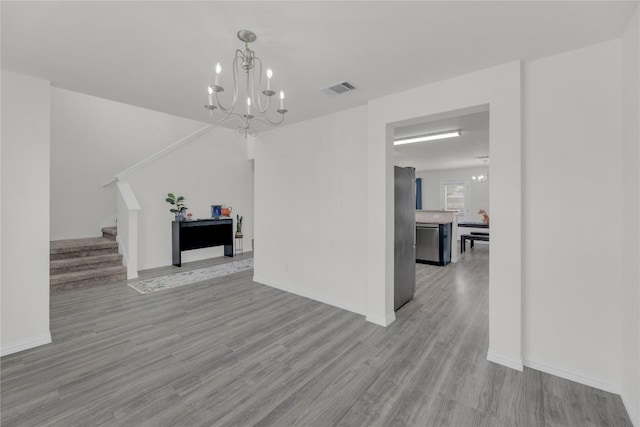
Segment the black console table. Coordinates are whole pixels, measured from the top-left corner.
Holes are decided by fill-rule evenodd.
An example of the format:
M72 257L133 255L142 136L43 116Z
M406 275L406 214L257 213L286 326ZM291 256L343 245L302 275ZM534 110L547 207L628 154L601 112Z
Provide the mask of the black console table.
M172 264L179 267L181 266L181 251L224 245L224 256L233 257L233 220L230 218L222 219L207 219L187 221L172 221Z

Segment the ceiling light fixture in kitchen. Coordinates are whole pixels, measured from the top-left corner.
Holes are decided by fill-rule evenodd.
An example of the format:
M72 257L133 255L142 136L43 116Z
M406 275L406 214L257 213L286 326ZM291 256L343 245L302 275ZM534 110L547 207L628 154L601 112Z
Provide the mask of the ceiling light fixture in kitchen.
M232 104L225 108L219 99L219 93L225 90L220 84L222 68L218 62L215 69L215 83L208 86L209 102L205 107L210 113L212 120L219 123L227 121L232 116L239 120L240 125L237 129L237 134L245 136L255 136L256 132L252 125L253 120L269 125L274 126L281 124L287 111L284 107L284 91L279 92L280 104L276 111L281 115L279 120L272 120L266 115L270 106L270 100L276 93L271 87L271 80L273 73L271 69L266 69L266 89L261 91L261 84L263 75L262 62L248 46L257 39L256 34L248 30L240 30L236 35L245 45L244 50L237 49L234 57L232 73L234 85ZM217 108L223 113L220 119L214 118L214 112ZM246 87L239 98L239 89L241 85ZM263 98L261 94L266 98L266 105L262 106ZM241 72L245 74L241 80ZM234 111L238 105L238 111Z
M394 145L400 145L420 142L437 140L442 139L457 137L461 135L461 129L455 130L450 130L442 132L433 133L422 135L408 137L398 138L394 139Z
M475 182L482 183L486 182L489 180L489 176L487 166L489 160L489 156L482 156L478 158L480 158L484 164L484 173L479 175L480 176L472 176L472 180Z

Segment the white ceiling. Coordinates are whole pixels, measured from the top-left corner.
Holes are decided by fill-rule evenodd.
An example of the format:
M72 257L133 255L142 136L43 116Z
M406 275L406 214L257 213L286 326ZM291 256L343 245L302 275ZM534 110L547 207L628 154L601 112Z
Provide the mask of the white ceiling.
M52 1L43 2L1 1L1 58L2 68L50 80L55 86L206 122L206 86L212 82L213 67L218 60L227 71L226 82L231 81L228 72L235 49L243 47L235 35L239 29L250 29L257 33L259 39L252 46L265 65L274 69L273 87L285 89L288 124L363 104L372 99L450 77L514 60L538 58L620 37L638 1L498 2L475 1L461 2L324 1L320 2L218 2L208 1L142 2ZM345 79L355 84L359 89L342 96L327 95L319 90Z
M452 138L394 146L394 164L403 167L409 166L413 167L418 171L449 169L483 166L483 162L476 157L489 155L490 140L489 135L489 110L476 113L463 115L395 129L395 137L401 137L434 133L449 130L461 129L461 136Z

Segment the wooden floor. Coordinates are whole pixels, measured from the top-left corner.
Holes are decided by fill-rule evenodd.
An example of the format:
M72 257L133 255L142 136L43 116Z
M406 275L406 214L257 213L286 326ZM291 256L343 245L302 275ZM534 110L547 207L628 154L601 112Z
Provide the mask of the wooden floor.
M219 425L304 426L423 426L440 425L463 426L631 426L620 397L529 369L522 373L487 362L488 330L488 246L479 245L465 253L458 264L445 267L417 265L418 286L415 299L400 310L393 325L384 328L365 322L364 317L251 282L253 271L143 296L122 283L98 288L61 292L51 295L52 344L2 358L1 426L200 426ZM164 274L176 269L171 267L145 273L145 277ZM189 266L195 268L208 264L200 262Z

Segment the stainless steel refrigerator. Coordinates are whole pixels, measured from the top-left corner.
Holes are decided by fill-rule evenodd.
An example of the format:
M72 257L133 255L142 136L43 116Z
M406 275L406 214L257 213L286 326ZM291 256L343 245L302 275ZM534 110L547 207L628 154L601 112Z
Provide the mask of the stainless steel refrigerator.
M415 289L416 253L415 197L415 169L408 167L399 167L395 166L395 231L394 254L395 259L394 270L394 310L397 310L413 298Z

